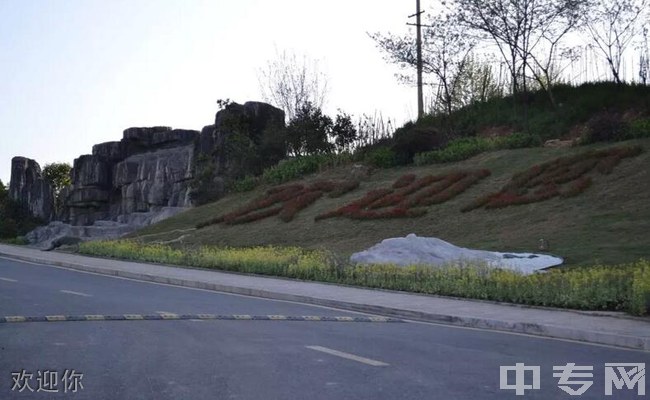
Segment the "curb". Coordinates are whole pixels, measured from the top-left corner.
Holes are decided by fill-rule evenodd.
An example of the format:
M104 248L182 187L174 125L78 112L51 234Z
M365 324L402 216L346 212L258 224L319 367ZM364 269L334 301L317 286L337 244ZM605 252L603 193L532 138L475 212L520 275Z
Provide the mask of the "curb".
M164 313L162 314L126 314L104 315L53 315L31 316L0 316L0 323L56 322L79 322L84 321L88 322L105 321L161 321L184 320L214 320L247 321L279 321L302 322L337 322L390 323L401 323L406 322L398 319L383 317L360 317L338 316L297 316L275 315L246 315L238 314L226 315L204 314L180 314Z
M0 252L2 256L13 259L68 268L74 270L151 282L255 297L317 305L351 311L382 315L388 317L480 329L531 335L535 336L576 341L646 351L650 351L650 337L631 336L612 333L605 333L546 324L514 322L484 318L464 317L455 315L421 312L397 308L333 300L233 286L182 279L168 278L154 275L115 270L109 270L77 263L52 261L18 255L7 254Z

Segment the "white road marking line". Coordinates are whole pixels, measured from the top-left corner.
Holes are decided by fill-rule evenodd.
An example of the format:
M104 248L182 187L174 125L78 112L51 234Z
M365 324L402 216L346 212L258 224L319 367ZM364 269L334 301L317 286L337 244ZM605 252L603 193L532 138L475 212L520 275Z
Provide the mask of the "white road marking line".
M92 297L92 295L79 292L72 291L66 290L60 290L60 292L64 293L69 294L86 297Z
M8 278L0 277L0 280L8 282L17 282L17 280Z
M296 304L311 307L346 312L344 313L363 315L377 315L369 313L326 306L295 301L266 298L215 290L189 287L143 280L114 275L110 275L73 268L48 264L45 261L37 263L0 255L0 259L43 267L53 268L66 271L90 275L94 275L99 277L129 281L146 284L171 287L180 289L204 292L215 294L238 297L282 303Z
M389 364L379 361L355 355L324 347L320 346L304 346L307 348L317 351L323 352L332 355L347 359L373 366L388 366Z

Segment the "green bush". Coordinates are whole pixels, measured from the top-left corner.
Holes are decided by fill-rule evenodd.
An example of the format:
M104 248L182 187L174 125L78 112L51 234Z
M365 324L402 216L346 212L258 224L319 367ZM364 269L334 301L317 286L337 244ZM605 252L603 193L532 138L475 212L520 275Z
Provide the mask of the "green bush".
M475 137L465 138L457 139L449 143L445 148L438 150L416 154L414 161L416 165L423 165L435 163L444 163L464 160L485 151L489 150L489 143L486 139Z
M631 139L646 138L650 137L650 118L640 118L642 119L637 119L629 123L629 129L627 133L627 138Z
M406 165L412 163L415 155L420 152L432 151L441 148L444 142L443 136L438 130L431 128L423 128L407 124L395 132L393 139L393 143L391 148L393 152L396 165Z
M258 184L258 179L251 176L247 176L239 180L233 182L231 186L231 190L235 192L247 192L253 190Z
M452 141L444 148L438 150L416 154L413 161L417 165L423 165L439 163L445 163L461 161L472 157L483 152L502 149L510 149L530 147L535 147L543 144L539 136L522 133L514 133L510 135L494 138L472 137L468 137L457 139Z
M375 167L380 168L389 168L393 167L397 165L396 158L395 154L392 149L385 147L378 147L367 152L364 157L364 162Z
M13 238L7 239L1 239L0 241L7 244L16 245L20 245L20 246L29 244L29 241L23 236L18 236Z
M583 143L607 142L623 140L628 136L629 127L620 114L611 112L603 112L594 116L587 122L586 133L582 138Z
M543 145L542 140L539 136L531 134L521 133L513 133L513 134L492 139L492 144L491 142L490 148L495 150L500 149L511 149L524 148L537 147Z
M324 169L346 164L351 162L352 158L349 153L331 154L318 154L296 157L284 160L272 167L265 169L261 178L264 183L273 184L275 185L300 178L306 175L317 172Z

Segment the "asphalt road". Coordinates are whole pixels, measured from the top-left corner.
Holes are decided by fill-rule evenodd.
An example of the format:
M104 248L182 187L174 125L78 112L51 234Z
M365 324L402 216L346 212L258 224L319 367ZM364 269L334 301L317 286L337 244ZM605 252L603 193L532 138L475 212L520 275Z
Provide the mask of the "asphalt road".
M221 320L132 321L97 321L0 323L0 399L283 399L550 399L575 399L558 388L559 377L553 377L553 367L573 363L579 366L593 366L593 379L575 378L595 382L579 399L639 399L636 389L613 389L613 396L605 396L605 363L650 363L649 353L519 335L420 323L393 323ZM233 295L127 280L8 260L0 258L0 316L155 314L159 313L198 314L356 316L360 314L308 305ZM525 396L516 396L514 390L500 390L500 366L513 366L517 363L540 367L540 390L526 390ZM84 374L75 394L69 373ZM58 385L45 385L44 376L58 376ZM39 392L38 371L41 375L41 388L51 388L55 393ZM13 373L33 373L32 379L22 379ZM14 378L33 389L14 387ZM532 373L528 372L526 384L532 384ZM508 383L514 383L514 371ZM64 385L72 385L65 394Z

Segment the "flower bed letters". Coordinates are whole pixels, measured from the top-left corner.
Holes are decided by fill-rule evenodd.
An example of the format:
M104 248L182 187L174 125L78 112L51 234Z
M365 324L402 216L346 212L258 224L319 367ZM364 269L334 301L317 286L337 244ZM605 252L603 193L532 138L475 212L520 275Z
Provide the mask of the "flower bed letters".
M490 175L490 171L484 170L458 171L440 175L428 175L418 179L414 174L405 175L397 179L391 188L378 189L370 191L363 197L332 211L318 215L315 219L319 220L337 217L346 217L354 219L373 219L418 217L426 213L426 206L443 203L457 196L482 179Z
M525 171L515 174L511 179L500 191L483 196L464 207L461 211L465 212L483 207L487 209L503 208L512 205L535 203L557 197L567 198L579 195L592 185L592 178L587 174L591 174L594 170L602 174L610 174L622 159L636 156L642 152L641 146L629 146L586 152L567 157L562 157L546 163L534 166Z

